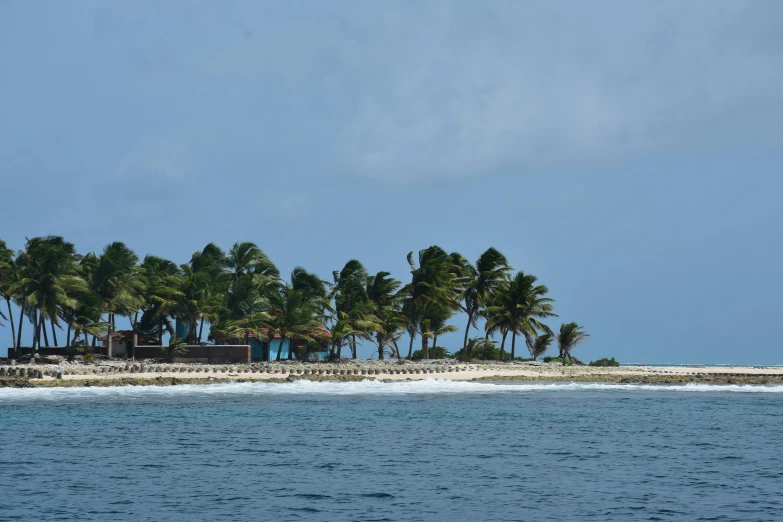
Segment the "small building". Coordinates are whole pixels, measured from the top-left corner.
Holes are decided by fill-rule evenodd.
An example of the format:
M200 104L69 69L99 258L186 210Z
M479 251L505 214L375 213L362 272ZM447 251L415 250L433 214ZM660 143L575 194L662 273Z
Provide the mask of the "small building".
M133 342L134 332L131 330L119 330L112 333L112 357L133 357ZM155 346L159 345L159 339L149 335L139 334L137 337L137 346ZM106 334L98 338L102 344L100 352L106 354L108 337Z

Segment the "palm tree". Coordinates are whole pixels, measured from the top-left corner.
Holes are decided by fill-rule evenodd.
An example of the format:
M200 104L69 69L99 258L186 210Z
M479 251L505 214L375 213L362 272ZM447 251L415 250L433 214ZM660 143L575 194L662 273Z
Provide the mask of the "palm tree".
M485 354L488 348L494 345L494 342L486 338L478 337L469 339L467 345L459 352L456 355L459 360L466 361L471 361L478 352L483 350Z
M210 289L212 282L210 275L205 271L194 271L187 263L180 266L182 274L179 278L180 284L176 301L172 308L172 314L175 318L188 325L187 343L195 343L198 322L205 312L214 306L215 297L210 295Z
M579 344L585 341L589 335L583 331L583 326L578 325L576 322L562 324L558 333L557 338L563 365L566 365L566 360L571 360L576 363L580 363L571 355L571 351Z
M84 291L77 293L75 306L63 306L60 312L60 317L67 325L66 344L70 358L76 353L70 349L76 345L80 336L84 334L84 346L89 344L89 335L93 335L93 340L107 332L109 324L102 320L103 308L103 301L85 287Z
M182 274L180 267L173 262L156 256L146 255L141 265L146 284L144 296L145 306L138 327L138 331L150 334L154 334L161 346L163 345L163 336L166 330L173 336L174 330L170 318L175 311L178 300L184 296L180 290L181 284L180 278Z
M550 333L544 333L538 336L533 340L531 345L528 346L534 361L538 358L537 357L542 355L548 350L552 343L553 339L553 335Z
M469 315L463 342L463 350L467 347L469 333L471 327L476 327L476 320L480 311L497 291L511 268L504 255L494 248L490 248L481 254L474 265L466 264L467 281L462 297L464 304L464 311Z
M413 251L407 257L411 270L412 280L404 289L402 301L403 312L406 318L408 333L413 337L417 330L422 336L422 354L425 359L429 358L428 345L433 323L446 322L459 308L459 298L463 289L465 278L465 260L457 253L448 254L438 246L432 246L418 252L418 265L414 262Z
M60 309L64 306L75 306L76 301L73 296L84 288L84 281L79 275L78 258L73 244L65 241L60 236L49 236L30 239L26 242L25 248L17 257L15 263L19 270L19 276L11 285L7 291L11 293L20 295L20 304L24 313L29 314L34 326L33 347L39 346L42 327L45 339L46 333L44 322L47 317L53 325L57 324Z
M441 309L432 311L426 314L428 318L424 320L425 331L422 331L422 336L427 339L432 338L433 342L433 348L437 348L437 341L438 337L447 333L458 332L458 326L446 324L449 318L450 318L453 312L442 307Z
M270 317L268 313L269 301L269 293L266 284L258 278L251 274L243 274L229 286L222 300L214 298L214 305L210 307L218 310L210 320L213 326L209 336L214 339L224 339L233 342L241 341L247 344L250 332L260 338L265 336L264 331L267 327Z
M0 309L0 317L8 320L11 326L12 342L12 348L17 348L14 318L11 303L12 295L10 289L16 278L16 268L13 257L13 251L7 247L4 241L0 239L0 296L5 299L8 312L7 318Z
M345 314L336 313L337 320L335 320L330 329L331 338L330 355L330 359L341 358L341 351L343 346L346 342L350 342L351 338L357 335L362 335L363 332L354 328L353 323Z
M211 324L220 320L221 314L225 315L220 305L222 300L228 291L229 286L237 279L239 274L246 275L245 268L249 264L251 271L254 266L248 258L261 251L254 244L246 242L247 247L242 247L235 243L233 250L233 256L230 261L224 252L214 243L210 243L200 252L196 252L191 256L190 266L193 271L207 274L211 281L207 292L209 301L217 306L206 310L199 320L197 342L201 343L203 336L203 330L205 319L209 319ZM262 253L256 256L258 260L265 259ZM229 263L232 263L233 270L229 268ZM236 265L241 265L238 271ZM244 254L239 253L240 249ZM251 251L249 256L247 251Z
M291 286L287 285L274 294L271 300L269 310L270 319L268 332L270 340L276 334L281 337L280 347L277 353L276 360L281 360L282 348L285 342L289 341L289 359L293 358L296 340L307 342L321 339L323 335L323 324L320 307L314 300L308 299L303 291L295 289ZM297 354L303 361L306 357L306 350L300 349Z
M548 288L544 285L537 284L537 277L520 271L506 284L502 287L492 310L488 310L492 316L491 327L497 327L504 332L503 341L507 333L512 333L511 359L515 359L515 342L517 333L521 333L531 346L534 339L540 331L548 333L549 329L545 324L541 323L539 319L556 316L553 311L553 304L554 300L545 296L548 292ZM504 343L501 343L501 360L504 360Z
M350 344L352 358L357 359L357 338L366 338L368 334L367 328L363 328L363 322L370 306L366 285L368 274L364 266L357 260L353 259L348 261L341 271L333 271L334 282L330 296L334 298L336 313L345 320L352 321L352 329L357 332L351 335Z
M253 274L266 277L275 280L279 278L279 271L271 261L258 246L251 242L234 243L225 258L225 266L230 275L232 280L236 280L244 274ZM217 257L216 247L210 243L208 254Z
M146 287L142 271L138 265L139 257L122 242L113 242L106 246L97 261L92 271L92 289L104 304L104 310L108 315L107 356L112 357L112 335L115 328L115 315L129 316L144 307L144 294Z
M390 273L382 271L367 278L365 293L367 297L369 314L373 317L375 326L375 341L378 347L378 360L383 360L385 347L392 347L393 351L399 359L399 351L395 343L404 324L401 314L399 299L397 292L401 284L398 280L392 278Z

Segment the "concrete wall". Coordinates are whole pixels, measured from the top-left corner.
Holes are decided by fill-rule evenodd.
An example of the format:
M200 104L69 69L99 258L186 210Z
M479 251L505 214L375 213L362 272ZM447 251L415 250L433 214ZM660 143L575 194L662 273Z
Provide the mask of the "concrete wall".
M190 345L192 346L182 346L174 356L174 362L201 362L217 364L230 363L251 363L251 350L249 345ZM167 357L165 347L157 346L137 346L135 350L135 359L154 358L158 358L163 359ZM183 353L183 349L188 351Z
M251 350L249 345L194 345L183 347L187 352L175 354L175 362L200 362L217 364L230 363L251 363ZM135 351L135 359L141 359L154 358L163 359L167 357L165 349L160 346L136 346ZM67 357L68 352L66 347L40 347L37 353L41 355L59 355ZM9 357L13 358L32 353L34 349L22 347L15 351L9 347ZM113 343L113 357L122 358L126 356L124 342L121 350L117 350L119 343ZM95 353L106 354L107 347L103 346L95 346Z
M39 347L38 354L41 355L54 355L67 356L67 347ZM15 350L9 346L8 351L8 358L17 358L22 355L32 354L34 351L33 347L21 347Z

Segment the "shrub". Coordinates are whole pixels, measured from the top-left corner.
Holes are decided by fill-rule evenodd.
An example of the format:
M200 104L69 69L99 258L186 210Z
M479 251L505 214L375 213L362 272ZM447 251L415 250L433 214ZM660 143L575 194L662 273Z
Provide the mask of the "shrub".
M562 358L558 357L552 357L546 356L548 357L544 357L543 362L547 363L562 364L563 363ZM566 360L566 366L574 365L572 361L568 360L567 362Z
M463 350L461 349L453 354L453 357L461 361L474 360L482 360L495 361L500 360L500 349L492 344L487 346L476 349L471 355L470 359L463 358ZM515 357L514 361L532 361L532 358L519 357ZM510 362L511 358L509 351L505 349L505 360Z
M443 347L433 347L428 349L428 354L430 359L443 359L450 358L451 354ZM412 355L412 360L420 360L423 358L423 354L421 350L415 350Z
M595 361L591 361L588 366L603 367L619 367L621 363L617 362L613 356L611 359L603 358Z

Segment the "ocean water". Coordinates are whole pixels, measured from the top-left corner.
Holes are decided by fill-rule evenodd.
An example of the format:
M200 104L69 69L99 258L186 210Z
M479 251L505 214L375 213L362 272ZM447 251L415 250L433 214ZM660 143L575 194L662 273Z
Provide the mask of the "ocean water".
M484 384L433 380L388 384L372 382L351 383L229 384L198 386L57 389L0 389L0 520L35 521L266 521L394 521L573 520L596 521L660 520L759 521L783 520L783 386L666 386L590 384Z

